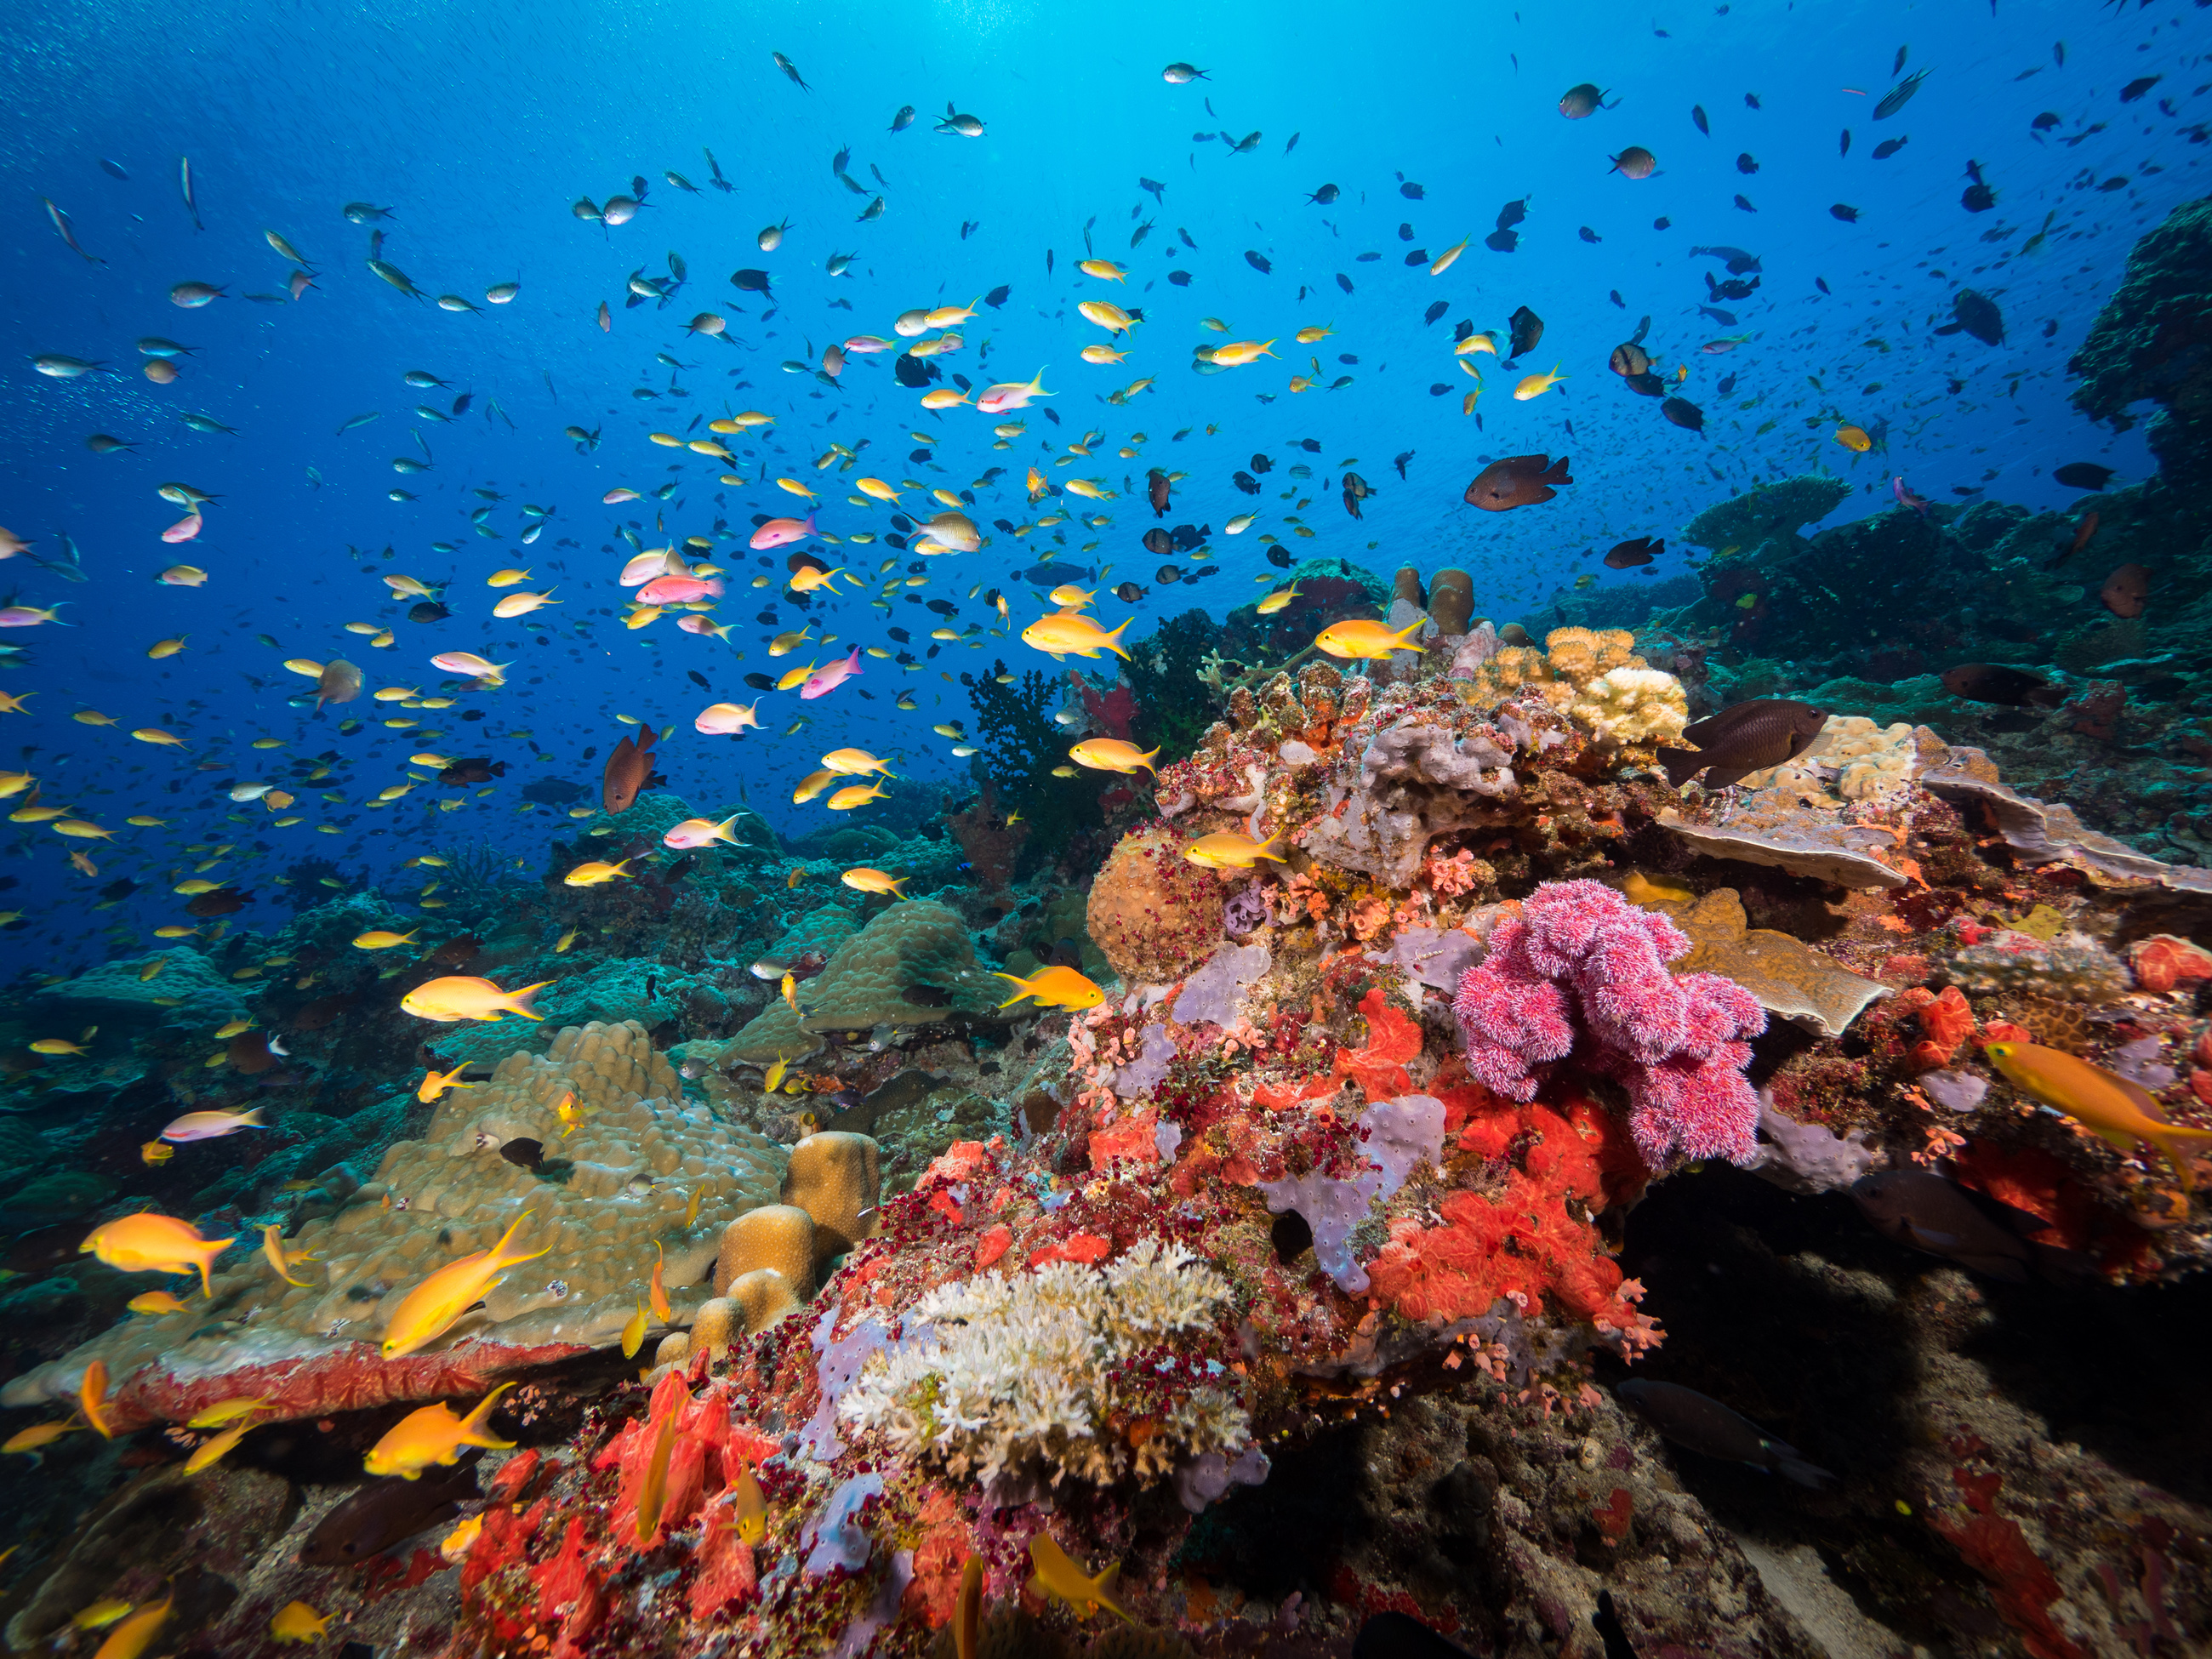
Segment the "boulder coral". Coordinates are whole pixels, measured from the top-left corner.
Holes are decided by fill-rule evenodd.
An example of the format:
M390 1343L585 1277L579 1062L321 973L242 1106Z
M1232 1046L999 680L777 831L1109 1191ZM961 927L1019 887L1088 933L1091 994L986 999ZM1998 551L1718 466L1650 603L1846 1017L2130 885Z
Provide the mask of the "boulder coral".
M1086 911L1086 930L1121 978L1128 984L1168 984L1206 958L1222 939L1224 899L1221 882L1211 872L1189 863L1182 854L1187 838L1163 822L1133 830L1117 843L1093 882Z

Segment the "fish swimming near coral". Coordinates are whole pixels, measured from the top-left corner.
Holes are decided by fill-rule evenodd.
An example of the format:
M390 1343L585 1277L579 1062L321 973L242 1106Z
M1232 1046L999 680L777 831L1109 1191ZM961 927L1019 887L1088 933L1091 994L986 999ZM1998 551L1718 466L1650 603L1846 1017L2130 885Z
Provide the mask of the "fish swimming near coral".
M2053 1279L2079 1277L2088 1265L2073 1253L2035 1243L2023 1235L2045 1227L2042 1218L1975 1197L1936 1171L1916 1168L1875 1171L1855 1181L1848 1190L1869 1223L1885 1237L1910 1248L1952 1261L1971 1271L2013 1283L2028 1283L2038 1268ZM2005 1225L1987 1212L1984 1205L2018 1217L2018 1225Z
M1025 978L1006 973L994 974L1018 988L1000 1006L1005 1007L1028 998L1034 998L1041 1006L1078 1010L1099 1006L1105 995L1097 984L1073 968L1054 965L1042 968Z
M2034 672L2010 665L1974 663L1957 665L1940 676L1946 690L1964 700L2012 707L2055 707L2064 699L2065 692Z
M607 812L617 815L629 809L639 793L655 781L653 775L654 758L651 752L658 736L653 727L645 726L635 736L625 735L611 751L603 773L603 803Z
M1815 1490L1835 1481L1833 1474L1807 1462L1796 1449L1717 1401L1683 1386L1656 1381L1636 1380L1616 1384L1613 1392L1645 1418L1665 1438L1708 1457L1740 1462L1779 1474L1798 1484Z
M1103 1607L1132 1626L1136 1622L1114 1595L1113 1588L1119 1571L1119 1563L1109 1566L1094 1577L1088 1576L1049 1534L1041 1531L1030 1541L1030 1549L1034 1571L1028 1585L1032 1594L1065 1601L1083 1619L1097 1607Z
M449 1471L431 1469L413 1480L393 1475L370 1480L324 1516L298 1553L303 1565L326 1567L357 1566L373 1559L426 1528L456 1516L463 1505L481 1497L473 1455Z
M2124 1153L2132 1153L2139 1142L2153 1147L2168 1160L2184 1191L2194 1189L2193 1176L2176 1142L2212 1142L2212 1131L2168 1122L2156 1100L2141 1085L2073 1054L2032 1043L1995 1041L1984 1046L1984 1057L2018 1090L2073 1119Z
M1804 753L1826 724L1826 712L1802 702L1782 699L1758 699L1735 704L1685 727L1683 736L1695 749L1661 747L1657 752L1672 787L1679 789L1703 772L1705 787L1712 791L1734 786L1749 773L1779 765Z
M1494 513L1548 501L1555 498L1557 487L1571 485L1574 481L1569 473L1570 459L1563 454L1555 463L1547 454L1510 456L1489 464L1468 486L1463 499L1469 504Z

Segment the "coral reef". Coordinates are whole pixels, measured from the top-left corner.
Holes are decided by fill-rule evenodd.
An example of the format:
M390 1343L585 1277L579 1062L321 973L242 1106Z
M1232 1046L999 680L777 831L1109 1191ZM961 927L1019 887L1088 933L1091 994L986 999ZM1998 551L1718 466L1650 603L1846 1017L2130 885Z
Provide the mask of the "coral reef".
M2176 489L2197 488L2212 477L2212 332L2206 318L2212 303L2212 206L2200 201L2182 204L2137 241L2130 252L2124 278L2096 319L2069 366L2081 379L2071 400L2084 414L2124 430L2133 423L2130 405L2149 399L2161 406L2151 420L2148 438L2166 482Z

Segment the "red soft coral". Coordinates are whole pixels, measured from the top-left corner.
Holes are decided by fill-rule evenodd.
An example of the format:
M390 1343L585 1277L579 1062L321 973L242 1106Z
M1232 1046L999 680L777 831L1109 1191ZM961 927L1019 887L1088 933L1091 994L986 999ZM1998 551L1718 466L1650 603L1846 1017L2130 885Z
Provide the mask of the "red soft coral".
M1357 1050L1339 1050L1334 1060L1334 1075L1358 1081L1369 1102L1396 1098L1411 1091L1411 1080L1405 1066L1421 1054L1424 1041L1419 1024L1388 1003L1381 987L1370 988L1358 1006L1368 1025L1368 1046Z

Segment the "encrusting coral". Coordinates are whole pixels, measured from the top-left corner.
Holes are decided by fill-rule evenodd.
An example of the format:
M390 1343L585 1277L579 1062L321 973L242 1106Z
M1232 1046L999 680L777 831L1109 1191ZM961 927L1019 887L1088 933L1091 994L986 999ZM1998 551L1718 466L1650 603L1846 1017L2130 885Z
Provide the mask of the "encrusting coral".
M1463 976L1453 1005L1466 1038L1468 1071L1479 1082L1510 1099L1534 1100L1547 1067L1570 1058L1626 1087L1636 1144L1652 1169L1662 1169L1677 1152L1693 1158L1723 1157L1740 1164L1755 1163L1759 1103L1741 1071L1750 1058L1746 1039L1765 1030L1765 1014L1747 991L1716 974L1668 975L1665 963L1687 951L1691 942L1666 918L1644 912L1596 881L1544 885L1492 933L1489 957Z

